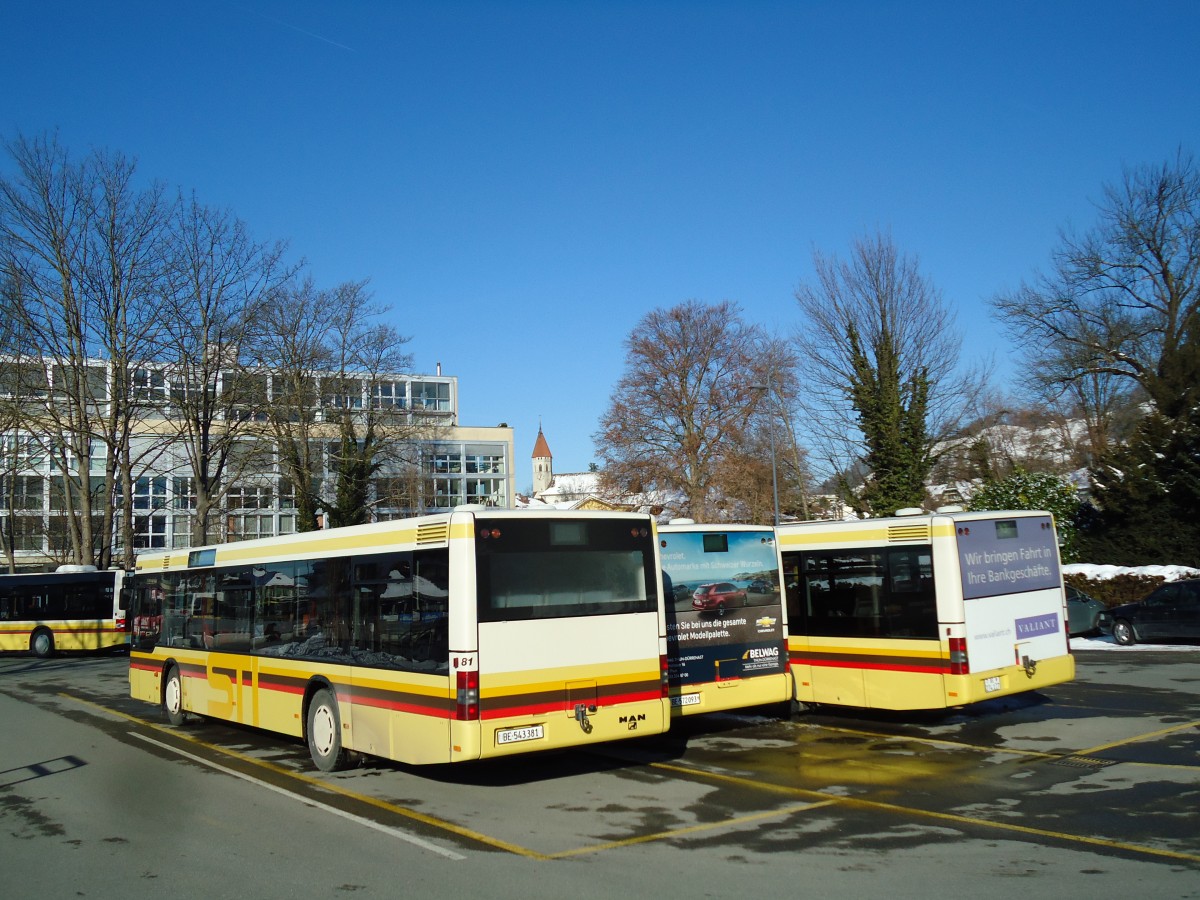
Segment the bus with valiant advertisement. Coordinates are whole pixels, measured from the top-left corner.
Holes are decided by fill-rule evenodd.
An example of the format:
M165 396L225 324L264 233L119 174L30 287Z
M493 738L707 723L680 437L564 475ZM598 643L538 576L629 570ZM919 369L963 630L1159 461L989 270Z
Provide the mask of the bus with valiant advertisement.
M1048 687L1074 678L1074 660L1069 651L1066 606L1055 526L1048 512L1010 511L966 512L950 509L885 518L788 524L777 527L788 619L788 647L796 700L805 703L902 710L946 708Z

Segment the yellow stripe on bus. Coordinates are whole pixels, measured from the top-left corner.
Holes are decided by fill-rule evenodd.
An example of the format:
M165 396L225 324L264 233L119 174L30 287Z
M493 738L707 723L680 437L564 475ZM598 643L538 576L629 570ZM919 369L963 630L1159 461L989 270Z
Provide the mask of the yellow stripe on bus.
M302 557L309 557L332 551L358 551L400 545L417 545L418 528L406 524L373 532L348 535L318 531L309 533L309 538L282 542L272 538L270 544L264 545L257 542L238 542L215 546L214 564L219 565L248 560L267 562ZM187 568L190 550L181 550L158 554L144 554L138 557L136 566L139 573ZM449 541L473 537L473 524L467 520L448 527Z
M801 526L779 529L777 533L777 540L781 548L793 545L800 546L815 544L879 542L888 543L889 527L896 527L895 520L889 520L889 526L879 527L864 527L844 530L839 527L815 527ZM913 523L925 526L931 524L930 533L933 538L949 537L954 535L955 527L953 523L945 524L939 522L929 523L928 519L913 518Z

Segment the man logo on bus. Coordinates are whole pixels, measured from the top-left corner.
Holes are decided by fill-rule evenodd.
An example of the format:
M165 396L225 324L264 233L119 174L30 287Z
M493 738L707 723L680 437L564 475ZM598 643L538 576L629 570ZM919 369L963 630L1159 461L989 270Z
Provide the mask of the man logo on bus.
M639 722L646 720L646 714L637 714L635 715L623 715L619 717L619 724L627 724L627 729L632 731L637 730Z

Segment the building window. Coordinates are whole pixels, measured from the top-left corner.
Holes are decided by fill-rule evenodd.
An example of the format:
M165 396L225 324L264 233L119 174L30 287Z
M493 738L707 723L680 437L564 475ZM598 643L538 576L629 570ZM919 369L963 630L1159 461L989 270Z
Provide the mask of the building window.
M462 493L462 480L458 478L442 478L436 477L432 479L433 495L429 500L429 506L436 509L448 509L461 505L464 501Z
M194 477L174 477L173 482L173 497L172 508L179 510L196 510L197 501Z
M134 369L130 375L130 390L132 399L140 401L154 402L165 399L167 391L166 379L163 371L147 369Z
M226 505L229 510L260 510L271 509L273 500L273 492L271 486L247 484L242 483L231 487L227 493Z
M35 552L40 552L44 550L44 543L47 529L43 516L17 515L9 516L13 546L14 551Z
M466 483L466 503L491 505L495 502L496 482L491 479L468 479Z
M505 474L504 457L502 453L496 453L488 448L479 448L469 447L467 450L465 471L469 474Z
M432 457L432 472L435 474L462 473L462 458L458 451L450 451L442 450L440 451L435 451Z
M322 391L324 405L339 409L361 409L363 405L363 388L362 383L359 379L330 377L322 380Z
M280 480L278 493L279 501L279 509L284 510L295 510L297 506L296 491L294 484L289 480L285 478ZM281 532L282 533L292 533L290 532Z
M271 514L259 515L243 514L245 515L230 515L229 520L230 529L229 540L245 540L273 536L274 532L274 518Z
M28 469L39 469L46 458L46 453L39 441L31 435L23 434L7 433L0 440L0 451L3 455L5 467L11 470Z
M191 546L192 542L191 537L192 518L187 515L182 515L176 514L171 517L172 538L171 542L172 548L183 548Z
M3 476L0 480L0 509L27 510L41 511L43 507L44 478L37 476Z
M134 484L133 507L135 511L161 510L167 508L167 476L158 476L154 477L139 477Z
M0 363L0 393L16 397L44 397L48 392L49 388L46 368L39 362L23 362L7 361Z
M161 549L167 546L167 521L168 517L164 514L156 514L154 515L137 515L133 516L134 547L138 549Z
M406 382L400 381L384 381L373 384L372 397L373 406L377 409L404 409L407 405L407 397Z
M450 384L443 382L419 382L413 382L413 407L417 409L423 409L427 411L446 412L451 411L450 396Z

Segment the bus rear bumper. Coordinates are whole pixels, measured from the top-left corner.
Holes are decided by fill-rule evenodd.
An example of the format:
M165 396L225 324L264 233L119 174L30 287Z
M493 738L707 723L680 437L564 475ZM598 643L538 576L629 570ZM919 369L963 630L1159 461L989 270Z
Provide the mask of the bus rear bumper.
M1075 676L1075 660L1070 654L1039 660L1030 670L1018 665L967 675L945 675L946 706L962 706L987 700L1046 688L1073 680Z

